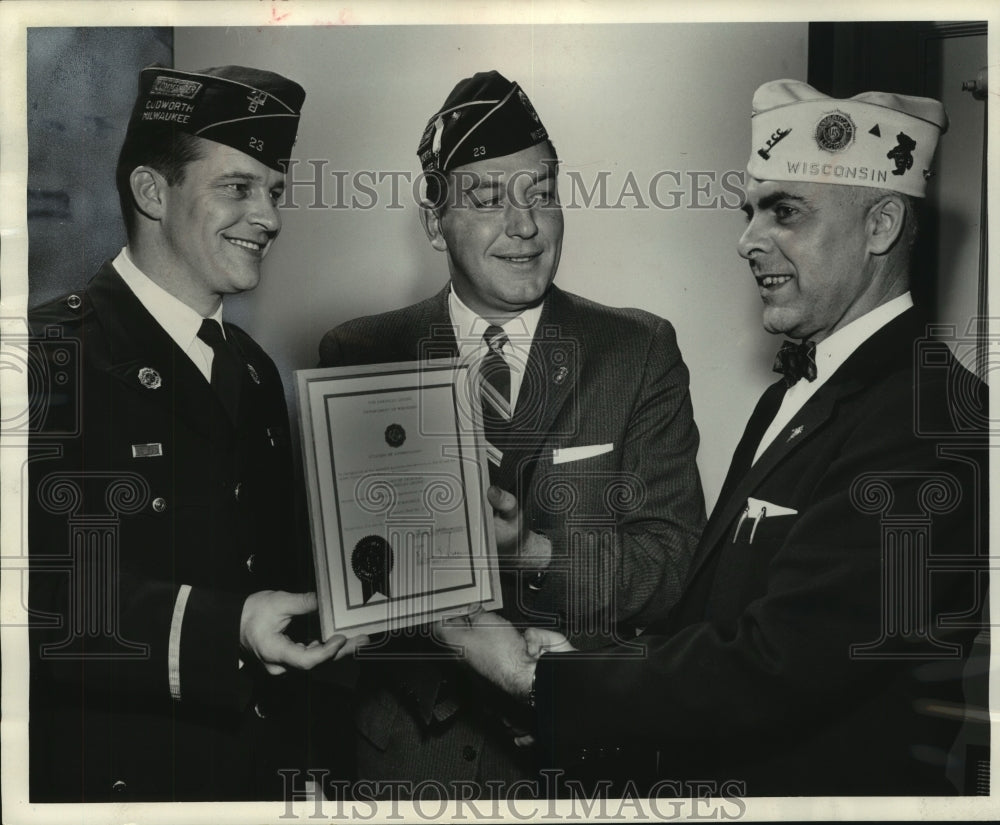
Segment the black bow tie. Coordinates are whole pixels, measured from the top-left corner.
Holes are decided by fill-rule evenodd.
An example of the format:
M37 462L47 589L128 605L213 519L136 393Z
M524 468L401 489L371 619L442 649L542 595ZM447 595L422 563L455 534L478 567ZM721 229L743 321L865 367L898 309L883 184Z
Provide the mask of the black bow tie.
M816 344L812 341L806 341L801 344L797 344L786 340L776 355L773 366L773 371L784 374L786 386L791 387L802 377L811 382L816 379L817 374L815 358Z

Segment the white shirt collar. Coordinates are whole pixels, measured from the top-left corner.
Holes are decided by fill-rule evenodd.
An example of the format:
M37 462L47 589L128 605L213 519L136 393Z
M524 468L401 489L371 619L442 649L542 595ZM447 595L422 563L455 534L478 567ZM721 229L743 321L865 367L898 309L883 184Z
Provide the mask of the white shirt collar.
M817 344L815 356L817 376L814 381L800 380L786 390L780 406L774 418L762 437L754 457L755 463L765 450L805 404L852 354L862 344L879 330L913 305L911 294L907 292L879 306L835 332Z
M196 338L203 319L197 312L158 285L139 269L131 259L126 246L122 250L112 263L127 285L146 309L183 351L187 352ZM210 317L222 325L222 303Z
M472 357L479 349L484 349L483 334L491 322L484 319L463 303L452 287L449 294L449 314L455 330L460 357ZM507 334L511 344L520 349L529 350L542 313L543 303L525 310L500 325Z
M839 368L856 349L876 332L903 312L913 306L911 293L907 292L879 306L836 331L816 345L817 380L812 384L821 384ZM811 382L797 382L807 384Z

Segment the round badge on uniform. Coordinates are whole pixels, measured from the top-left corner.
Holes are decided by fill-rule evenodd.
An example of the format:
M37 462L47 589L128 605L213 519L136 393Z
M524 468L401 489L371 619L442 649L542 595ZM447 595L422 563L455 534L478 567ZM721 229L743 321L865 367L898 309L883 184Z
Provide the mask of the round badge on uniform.
M162 380L160 375L154 368L144 367L138 371L138 380L143 387L150 389L156 389L162 386Z

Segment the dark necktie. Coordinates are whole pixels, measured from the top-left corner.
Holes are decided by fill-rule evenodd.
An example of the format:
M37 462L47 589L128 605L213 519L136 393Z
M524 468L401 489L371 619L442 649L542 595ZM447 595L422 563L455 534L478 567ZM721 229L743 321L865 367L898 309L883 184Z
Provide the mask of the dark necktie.
M790 341L785 341L777 354L773 366L773 371L784 374L786 386L791 388L801 377L811 382L816 379L817 374L815 358L816 345L813 341L809 340L797 345Z
M214 354L211 369L211 384L231 418L236 421L241 386L245 367L233 348L224 337L221 325L213 319L204 318L197 336L212 348Z
M500 326L490 325L485 331L483 339L487 346L487 352L480 361L480 388L484 427L491 480L501 462L505 434L509 431L511 418L510 396L511 382L510 368L502 353L502 348L507 342L507 335Z

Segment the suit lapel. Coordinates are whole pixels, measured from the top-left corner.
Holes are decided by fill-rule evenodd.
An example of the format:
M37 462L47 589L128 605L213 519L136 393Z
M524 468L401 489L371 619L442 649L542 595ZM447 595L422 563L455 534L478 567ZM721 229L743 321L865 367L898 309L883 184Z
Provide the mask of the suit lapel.
M512 489L524 461L533 458L551 430L555 419L565 405L578 380L580 366L584 361L585 335L577 326L572 304L558 288L551 287L532 341L512 421L513 443L505 448L497 479L505 489Z
M702 544L703 549L713 548L724 535L732 521L744 508L748 497L781 462L787 456L809 440L810 436L820 429L830 417L837 401L846 394L829 386L829 382L800 410L755 463L732 484L731 490L724 500L720 495L720 500L713 512L711 523L707 526ZM748 446L750 450L750 461L760 442L761 430Z
M226 341L237 354L241 369L239 385L239 392L234 407L236 415L233 420L235 425L241 421L247 411L247 405L252 403L251 399L254 393L254 389L260 385L261 378L256 366L248 355L240 340L239 336L231 324L225 323Z
M730 525L746 505L747 498L787 457L807 443L830 419L841 400L859 391L883 374L886 364L896 365L909 356L909 349L919 333L919 318L913 309L905 312L879 330L860 346L794 416L754 464L749 465L762 437L777 411L784 393L782 381L772 385L761 398L736 451L722 491L704 532L690 569L689 580L693 577L725 537Z
M727 500L733 488L751 468L753 457L764 433L779 409L785 393L785 381L779 381L768 388L762 396L755 408L747 424L743 435L735 451L726 477L719 496L720 501Z
M182 417L190 426L204 433L209 431L209 421L205 413L206 405L216 404L223 409L209 383L187 355L173 341L127 286L110 263L106 263L89 284L87 294L109 342L109 363L100 366L131 390L142 394L146 402L162 406L172 414Z
M440 292L429 301L425 301L420 310L412 319L412 328L401 338L406 342L407 350L401 359L423 361L439 358L458 358L459 352L448 306L450 285L446 285Z

